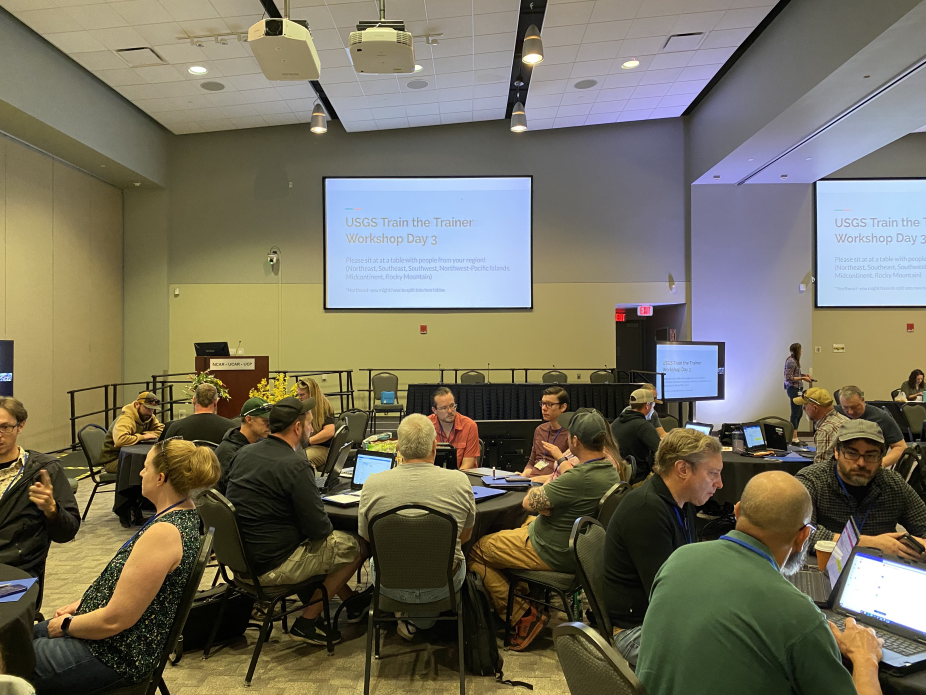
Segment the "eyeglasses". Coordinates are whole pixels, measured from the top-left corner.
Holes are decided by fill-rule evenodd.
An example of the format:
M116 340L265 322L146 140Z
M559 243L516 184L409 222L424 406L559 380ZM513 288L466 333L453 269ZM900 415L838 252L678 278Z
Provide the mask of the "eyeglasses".
M439 412L443 413L445 412L456 411L457 407L455 403L447 406L434 408Z
M882 457L879 452L866 452L864 455L852 449L840 449L843 456L848 462L855 462L862 458L864 459L865 463L871 464L876 463L881 461Z
M22 423L17 422L16 424L0 424L0 433L5 434L10 434L16 430Z
M554 403L542 401L540 401L540 406L542 409L545 408L550 408L559 406L564 404L558 402Z

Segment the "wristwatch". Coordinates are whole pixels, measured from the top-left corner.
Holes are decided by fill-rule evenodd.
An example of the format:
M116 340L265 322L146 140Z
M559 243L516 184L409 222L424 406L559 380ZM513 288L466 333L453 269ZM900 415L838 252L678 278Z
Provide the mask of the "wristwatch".
M70 638L69 629L72 619L71 615L67 617L65 617L61 624L61 630L64 635Z

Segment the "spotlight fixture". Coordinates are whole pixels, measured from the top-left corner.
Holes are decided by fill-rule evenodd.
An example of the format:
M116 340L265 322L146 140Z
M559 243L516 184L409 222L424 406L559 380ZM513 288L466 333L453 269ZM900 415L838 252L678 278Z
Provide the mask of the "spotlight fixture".
M525 33L522 52L522 62L529 65L535 65L543 61L543 46L540 34L540 31L536 25L532 24L528 28Z
M633 58L623 63L621 67L624 69L632 69L637 67L640 65L640 61L635 58Z
M783 180L787 180L788 176L787 174L782 174L781 176L780 174L780 179Z
M528 130L526 115L524 111L524 106L519 100L513 107L511 119L510 128L511 131L517 133L524 132Z
M208 69L203 66L192 66L188 68L188 73L195 75L204 75L208 73Z
M321 134L327 132L326 118L324 110L321 104L317 104L313 110L311 118L311 125L310 129L312 133Z
M416 64L414 68L414 72L419 72L423 70L423 66Z

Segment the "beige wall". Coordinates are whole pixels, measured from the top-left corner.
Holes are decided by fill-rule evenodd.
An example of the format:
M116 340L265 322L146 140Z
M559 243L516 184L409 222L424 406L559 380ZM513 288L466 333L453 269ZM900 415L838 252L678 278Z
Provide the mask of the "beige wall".
M0 136L0 323L3 339L15 340L14 395L25 403L30 415L23 442L24 446L48 451L70 444L68 390L121 380L122 340L122 196L119 190L16 141ZM89 407L92 403L85 398L78 401L79 407Z

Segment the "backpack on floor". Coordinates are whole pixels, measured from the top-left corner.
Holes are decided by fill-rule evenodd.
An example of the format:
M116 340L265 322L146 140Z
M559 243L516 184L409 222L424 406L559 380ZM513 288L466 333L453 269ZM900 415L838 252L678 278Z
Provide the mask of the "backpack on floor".
M494 627L491 603L480 576L472 572L467 572L465 581L462 588L462 600L464 643L464 662L467 672L480 676L495 676L498 683L524 687L533 691L533 686L524 682L503 679L503 660L499 653Z

